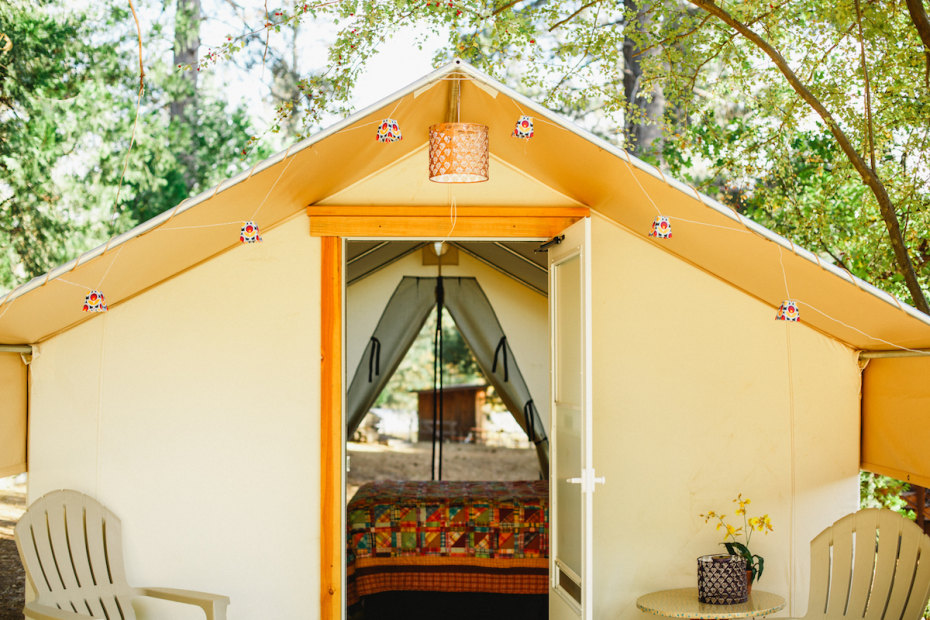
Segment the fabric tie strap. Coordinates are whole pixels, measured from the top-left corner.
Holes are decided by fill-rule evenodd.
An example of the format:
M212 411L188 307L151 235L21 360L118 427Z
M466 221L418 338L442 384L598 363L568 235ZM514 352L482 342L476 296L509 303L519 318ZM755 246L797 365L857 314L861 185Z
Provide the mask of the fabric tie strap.
M380 376L380 362L381 344L378 338L372 336L370 340L369 370L368 381L370 384L373 380L373 376Z
M506 341L506 336L502 336L495 350L492 368L492 373L497 373L498 357L502 351L503 363L504 382L509 382L508 359Z
M524 406L523 410L527 433L529 439L533 444L538 444L541 440L537 438L535 426L535 418L537 413L532 398Z

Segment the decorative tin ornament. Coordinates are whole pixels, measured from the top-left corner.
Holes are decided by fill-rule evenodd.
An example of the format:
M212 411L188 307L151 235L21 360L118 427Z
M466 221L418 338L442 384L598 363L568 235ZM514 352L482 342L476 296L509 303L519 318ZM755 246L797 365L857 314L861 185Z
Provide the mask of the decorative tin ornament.
M382 121L378 128L376 135L376 140L383 143L389 143L402 140L402 135L397 121L391 118L387 118L382 120Z
M441 183L464 183L483 182L488 180L489 148L488 127L480 124L447 122L431 126L429 130L429 180Z
M524 115L519 118L512 134L512 137L520 138L528 140L534 136L534 128L533 119L529 116Z
M672 231L669 217L665 216L657 216L652 224L651 231L648 236L664 239L671 238L672 236Z
M240 242L245 243L250 243L261 242L262 239L259 233L259 227L252 221L247 221L241 226L240 238Z
M85 301L83 307L83 312L107 312L108 308L104 296L100 291L92 290L85 297Z
M799 321L799 306L798 302L791 300L784 300L778 310L776 316L776 320L790 321L795 322Z

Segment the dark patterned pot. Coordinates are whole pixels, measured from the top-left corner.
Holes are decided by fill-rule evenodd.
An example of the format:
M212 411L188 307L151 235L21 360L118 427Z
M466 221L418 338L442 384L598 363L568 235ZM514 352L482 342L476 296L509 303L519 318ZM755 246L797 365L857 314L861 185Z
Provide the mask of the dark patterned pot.
M745 603L748 599L747 565L744 557L733 555L706 555L697 558L698 572L698 589L699 601L703 603L723 605Z

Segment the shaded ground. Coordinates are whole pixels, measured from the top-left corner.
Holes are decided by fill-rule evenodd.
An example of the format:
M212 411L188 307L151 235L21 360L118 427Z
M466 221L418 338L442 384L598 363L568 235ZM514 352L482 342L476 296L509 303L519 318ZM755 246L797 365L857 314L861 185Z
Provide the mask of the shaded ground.
M22 609L24 602L24 573L13 538L13 528L25 508L25 486L16 486L11 489L0 488L0 620L22 620Z
M411 443L391 441L390 445L347 442L347 454L349 458L346 497L348 501L363 482L378 480L429 480L431 476L430 462L433 445L427 442ZM443 447L443 480L539 480L539 469L535 449L518 449L459 443L445 443Z

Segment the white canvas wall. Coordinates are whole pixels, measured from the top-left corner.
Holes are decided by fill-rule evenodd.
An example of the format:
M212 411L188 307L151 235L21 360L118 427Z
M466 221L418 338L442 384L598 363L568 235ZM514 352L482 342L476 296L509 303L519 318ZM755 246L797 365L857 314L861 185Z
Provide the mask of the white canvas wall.
M595 494L595 618L635 618L643 615L634 607L637 596L659 589L695 586L697 556L723 551L720 534L697 516L709 510L734 514L732 500L739 492L752 499L750 515L770 513L775 530L766 536L756 534L751 547L766 558L766 571L756 587L789 597L793 605L782 614L801 615L806 611L810 539L835 519L858 508L858 371L855 353L805 326L774 321L775 310L601 218L595 218L592 231L594 364L594 459L597 475L607 477ZM779 269L775 253L772 269Z
M548 432L548 311L547 298L460 251L458 265L443 266L443 275L476 277L497 315ZM437 273L436 265L423 266L420 252L414 252L368 277L349 286L346 293L347 326L346 331L346 370L350 381L372 333L387 303L403 276L435 277Z
M262 244L237 247L43 344L31 370L30 453L30 501L55 488L70 487L96 497L122 518L127 572L132 584L191 588L230 595L229 618L314 618L319 614L319 469L320 241L309 236L307 216L301 216L265 233ZM165 617L199 617L183 606Z

